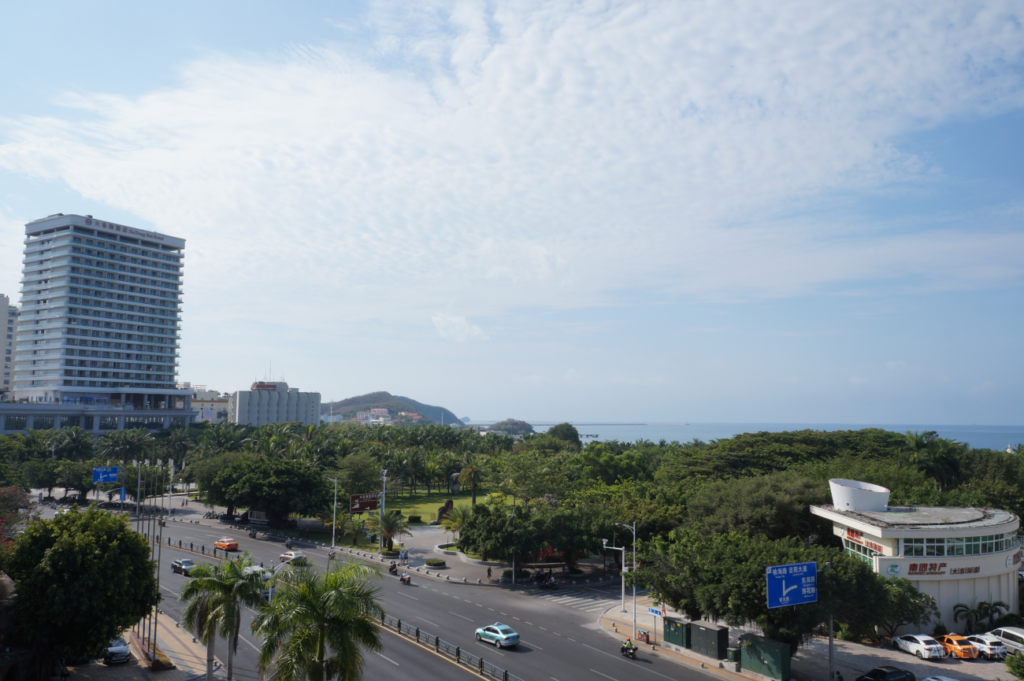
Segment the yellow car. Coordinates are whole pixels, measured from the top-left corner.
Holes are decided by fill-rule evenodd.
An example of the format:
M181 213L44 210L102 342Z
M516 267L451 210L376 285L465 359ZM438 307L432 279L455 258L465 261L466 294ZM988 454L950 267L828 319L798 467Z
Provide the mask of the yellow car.
M979 653L978 649L972 643L962 636L954 634L935 637L949 655L963 659L970 659L977 658Z
M238 550L238 544L236 540L229 538L221 538L215 542L214 546L219 549L228 550Z

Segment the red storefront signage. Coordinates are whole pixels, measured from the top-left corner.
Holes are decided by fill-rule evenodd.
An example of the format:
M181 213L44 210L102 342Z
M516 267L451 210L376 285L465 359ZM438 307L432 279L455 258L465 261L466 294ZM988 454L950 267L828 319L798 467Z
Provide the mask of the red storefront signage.
M883 547L877 543L864 539L863 533L857 530L846 528L845 531L845 535L846 539L864 546L873 550L879 553L883 553Z

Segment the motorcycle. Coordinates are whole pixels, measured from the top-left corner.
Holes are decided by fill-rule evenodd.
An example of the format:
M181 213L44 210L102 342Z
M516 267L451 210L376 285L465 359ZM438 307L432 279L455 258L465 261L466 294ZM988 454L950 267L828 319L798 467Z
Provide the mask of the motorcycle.
M249 533L249 537L255 539L257 535L256 530L250 530Z
M399 581L404 585L411 585L411 576L407 575L404 576L400 577L399 576Z
M398 570L396 566L395 565L391 565L388 570L389 574L397 576L398 574Z
M635 660L636 658L636 647L631 647L627 648L623 646L620 650L621 656L628 657Z
M559 588L557 583L553 581L545 581L540 584L538 588L552 590L556 590Z

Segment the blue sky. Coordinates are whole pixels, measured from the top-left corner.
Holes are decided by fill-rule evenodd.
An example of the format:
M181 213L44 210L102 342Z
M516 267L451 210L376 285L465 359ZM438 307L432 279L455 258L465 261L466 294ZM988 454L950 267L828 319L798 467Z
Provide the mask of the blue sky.
M23 3L0 14L0 212L0 292L17 293L23 223L56 212L87 214L188 239L181 379L231 392L268 373L333 399L384 389L478 418L860 423L1021 424L1024 123L1024 31L1019 3L919 3L541 2L511 2L334 3L180 2L171 9L123 3Z

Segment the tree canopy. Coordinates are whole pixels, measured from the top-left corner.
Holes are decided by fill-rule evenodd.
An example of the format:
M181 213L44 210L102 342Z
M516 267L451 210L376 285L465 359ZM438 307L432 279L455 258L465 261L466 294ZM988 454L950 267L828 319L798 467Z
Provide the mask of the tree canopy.
M150 549L145 539L129 527L127 520L94 507L82 512L74 509L51 520L40 520L30 524L18 538L7 566L8 573L17 585L17 596L13 606L17 631L29 640L47 639L58 658L86 655L99 656L113 638L147 614L159 601L153 562L149 559Z

